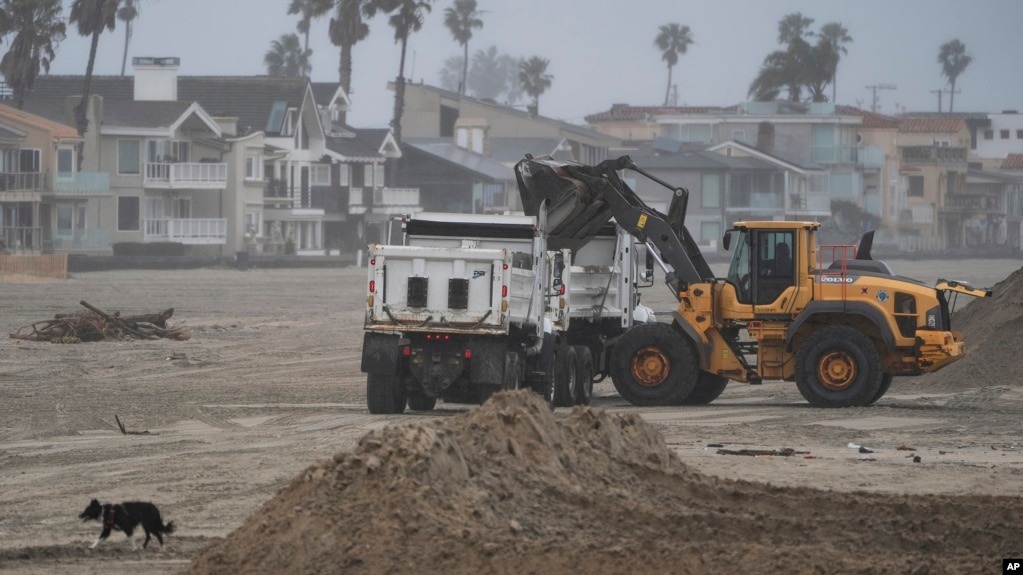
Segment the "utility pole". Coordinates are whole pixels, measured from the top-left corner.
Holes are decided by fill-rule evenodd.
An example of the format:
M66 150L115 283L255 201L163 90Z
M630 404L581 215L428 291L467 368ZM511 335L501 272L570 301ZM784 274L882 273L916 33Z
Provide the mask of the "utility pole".
M877 113L877 109L878 99L877 92L880 90L894 90L898 87L894 84L875 84L866 86L867 89L872 91L872 105L871 109L872 113Z
M950 89L940 89L935 90L931 90L930 93L937 94L938 98L938 112L943 114L943 94L957 94L961 93L961 90L957 89L954 92ZM952 111L950 108L950 112Z

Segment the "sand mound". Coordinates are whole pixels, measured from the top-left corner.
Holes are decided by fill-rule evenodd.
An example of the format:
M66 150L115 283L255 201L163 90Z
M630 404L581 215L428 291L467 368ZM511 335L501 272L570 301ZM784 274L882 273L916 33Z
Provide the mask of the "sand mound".
M974 300L954 313L952 319L953 328L962 331L968 351L964 358L934 373L918 377L898 380L926 386L928 390L945 391L992 385L1023 385L1023 356L1020 352L1020 344L1023 337L1023 267L992 288L994 293L993 297ZM960 307L964 303L962 296L959 301Z
M224 540L211 546L191 563L190 573L715 573L734 572L739 564L764 572L955 573L988 571L1000 556L1019 556L1023 539L1023 504L1018 499L982 497L959 498L851 495L720 480L689 471L669 449L656 429L637 417L578 407L561 422L535 394L526 391L498 394L482 407L438 422L389 427L366 435L353 453L343 453L309 467Z

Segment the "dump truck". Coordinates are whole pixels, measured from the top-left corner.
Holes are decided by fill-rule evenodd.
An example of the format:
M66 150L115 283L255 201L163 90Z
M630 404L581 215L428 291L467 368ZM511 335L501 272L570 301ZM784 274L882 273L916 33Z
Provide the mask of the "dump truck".
M611 343L636 323L654 321L654 312L640 303L639 288L651 285L653 269L632 235L609 222L594 231L593 239L574 252L567 248L549 249L542 216L459 214L421 212L400 217L404 237L399 245L374 244L368 249L368 277L362 369L367 375L367 403L371 413L401 413L408 407L414 410L432 410L438 399L455 403L481 403L497 390L529 387L545 396L554 407L589 403L593 384L609 374Z
M987 297L991 291L973 288L967 282L942 280L933 286L895 274L884 262L871 259L872 232L864 235L858 246L817 246L819 223L812 221L736 221L722 241L732 255L726 277L716 277L685 225L689 191L664 181L637 166L627 155L591 166L528 155L514 169L526 214L544 213L549 249L581 249L611 218L649 248L678 304L669 321L637 324L628 329L611 344L610 375L618 393L635 405L707 404L719 397L730 381L758 384L765 380L793 381L809 404L822 407L868 406L886 394L894 376L911 376L936 371L963 357L966 351L961 333L951 328L949 294ZM667 214L649 207L622 178L624 171L635 172L663 186L670 198Z

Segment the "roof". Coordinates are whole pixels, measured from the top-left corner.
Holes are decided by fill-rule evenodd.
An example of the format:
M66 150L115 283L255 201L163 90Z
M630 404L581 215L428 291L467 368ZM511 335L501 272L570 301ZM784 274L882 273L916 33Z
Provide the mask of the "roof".
M1023 169L1023 153L1009 153L1002 162L1001 169L1006 170L1016 170Z
M191 104L183 102L147 101L137 102L133 100L129 101L116 100L104 102L103 117L103 125L110 127L153 128L166 128L174 125L188 109Z
M53 138L60 139L80 139L77 129L65 124L49 119L45 117L12 107L4 104L0 104L0 119L8 119L17 121L50 132Z
M198 102L203 109L212 116L226 116L237 117L239 134L265 129L274 102L285 101L291 107L299 107L303 100L308 83L307 79L264 76L178 76L178 102ZM42 109L49 109L47 116L53 118L57 109L62 116L65 97L81 93L84 76L58 75L45 75L38 78L26 101ZM134 78L130 76L93 76L91 93L104 96L104 115L108 116L111 101L134 101ZM54 102L59 102L59 107L55 108Z
M934 116L930 117L914 117L902 118L898 120L898 128L900 132L911 133L957 133L965 129L965 121L962 117L954 116Z
M633 106L626 104L613 104L609 111L589 115L584 118L586 122L591 123L614 121L622 121L641 120L650 116L669 115L669 116L720 113L734 113L738 111L738 106L721 107L716 106Z
M657 154L649 150L640 150L629 155L638 166L645 169L670 169L716 171L757 170L776 170L777 166L755 157L730 157L719 153L704 151L693 151L676 154Z
M424 138L409 138L403 140L403 145L407 146L464 170L470 171L484 179L494 182L514 180L514 173L512 168L485 156L458 147L448 139Z
M569 159L574 158L570 150L566 151L559 147L565 140L557 138L490 138L488 142L489 148L489 157L493 160L505 164L514 164L523 159L527 153L537 157L549 155L553 157Z
M893 117L871 112L850 106L836 105L836 113L843 115L855 115L859 116L863 119L858 129L897 129L899 126L899 120Z
M355 137L327 137L326 142L327 149L342 155L348 160L363 161L369 161L377 159L384 159L385 156L380 153L380 149L390 132L390 129L362 129L357 131Z

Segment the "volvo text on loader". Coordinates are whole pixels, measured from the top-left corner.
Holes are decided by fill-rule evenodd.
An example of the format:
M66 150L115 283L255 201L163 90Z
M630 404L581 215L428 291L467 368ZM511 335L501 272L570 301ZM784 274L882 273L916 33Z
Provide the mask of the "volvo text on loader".
M612 346L610 372L617 391L635 405L707 404L720 396L729 380L752 383L770 380L794 381L808 403L823 407L868 406L886 394L894 376L909 376L936 371L964 356L965 347L961 334L951 329L948 294L991 295L962 282L941 280L934 286L893 274L885 263L870 259L872 232L866 233L858 246L816 246L817 221L752 221L735 223L723 243L733 253L726 277L716 278L684 224L689 191L666 183L641 169L627 156L592 166L527 156L516 165L516 175L526 214L533 214L546 202L548 248L579 249L611 218L647 245L656 257L679 304L670 323L637 324L623 333ZM667 188L672 196L667 215L648 207L618 174L622 170L636 171Z

